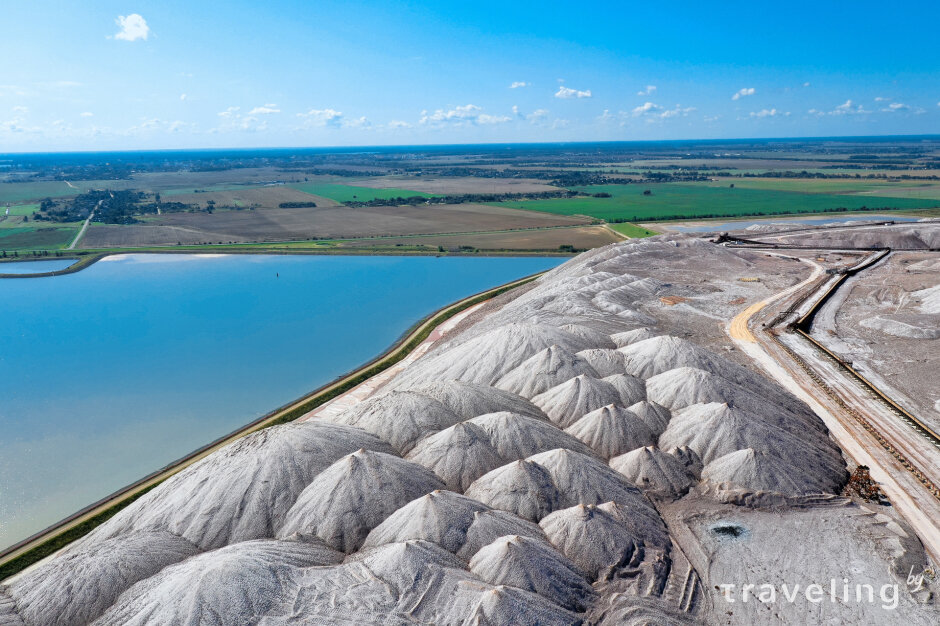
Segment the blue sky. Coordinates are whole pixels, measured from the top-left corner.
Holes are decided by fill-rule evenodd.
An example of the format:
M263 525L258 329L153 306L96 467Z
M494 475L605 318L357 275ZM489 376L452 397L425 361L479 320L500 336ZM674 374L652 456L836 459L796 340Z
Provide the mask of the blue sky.
M22 151L226 147L314 146L910 134L940 133L940 47L935 43L940 7L936 2L794 2L773 5L755 2L409 2L325 1L211 2L8 2L0 15L0 152Z

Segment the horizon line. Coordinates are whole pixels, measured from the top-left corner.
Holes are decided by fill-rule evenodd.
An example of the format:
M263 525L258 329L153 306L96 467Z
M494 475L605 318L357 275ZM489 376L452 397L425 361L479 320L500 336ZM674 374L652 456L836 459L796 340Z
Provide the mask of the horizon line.
M335 150L339 151L376 149L387 150L395 148L424 149L465 147L511 146L570 146L608 144L658 144L760 142L778 141L783 142L816 141L863 140L917 139L929 141L940 141L940 133L920 134L850 135L771 137L696 138L676 139L593 140L512 142L429 143L425 144L392 144L378 145L374 144L321 146L251 146L229 147L175 148L141 148L90 150L43 150L12 152L0 152L0 157L9 156L103 154L233 151Z

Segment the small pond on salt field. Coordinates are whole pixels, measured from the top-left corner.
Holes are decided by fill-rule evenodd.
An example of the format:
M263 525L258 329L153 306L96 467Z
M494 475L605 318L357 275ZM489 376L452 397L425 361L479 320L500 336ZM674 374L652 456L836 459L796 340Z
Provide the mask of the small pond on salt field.
M217 438L359 366L386 349L420 318L462 297L559 265L562 257L385 257L137 254L108 257L76 273L52 277L0 279L0 550Z

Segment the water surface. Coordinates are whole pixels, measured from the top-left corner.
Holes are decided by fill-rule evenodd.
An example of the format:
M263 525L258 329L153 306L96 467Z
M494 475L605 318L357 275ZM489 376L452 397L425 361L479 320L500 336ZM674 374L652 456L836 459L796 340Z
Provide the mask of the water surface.
M382 257L207 255L127 255L107 258L77 273L53 277L0 280L0 546L10 545L213 440L347 372L380 353L421 317L463 297L560 264L561 258Z
M56 259L28 261L17 261L0 263L0 274L29 274L50 272L65 269L78 261L72 257L67 259Z

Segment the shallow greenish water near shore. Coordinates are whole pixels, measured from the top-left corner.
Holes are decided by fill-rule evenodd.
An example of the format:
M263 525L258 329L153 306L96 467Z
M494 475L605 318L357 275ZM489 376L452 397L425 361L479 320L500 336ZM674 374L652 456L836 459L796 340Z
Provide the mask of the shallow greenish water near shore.
M564 258L528 257L473 258L220 255L140 255L111 256L77 273L53 277L0 280L0 550L215 439L361 365L384 350L420 318L463 297L560 264Z

